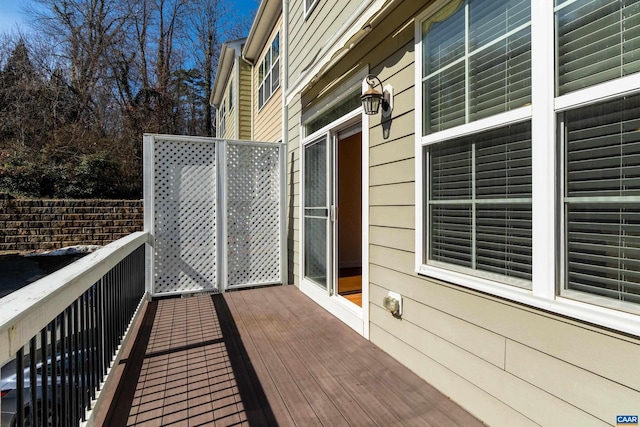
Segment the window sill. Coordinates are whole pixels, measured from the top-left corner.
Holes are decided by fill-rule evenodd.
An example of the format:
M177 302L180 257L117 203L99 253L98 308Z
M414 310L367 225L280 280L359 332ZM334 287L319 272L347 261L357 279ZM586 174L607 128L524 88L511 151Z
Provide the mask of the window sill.
M508 300L534 308L571 318L597 326L606 328L640 337L640 315L618 310L568 298L564 296L557 296L552 300L535 295L533 291L503 284L457 272L422 264L415 272L419 275L436 279Z

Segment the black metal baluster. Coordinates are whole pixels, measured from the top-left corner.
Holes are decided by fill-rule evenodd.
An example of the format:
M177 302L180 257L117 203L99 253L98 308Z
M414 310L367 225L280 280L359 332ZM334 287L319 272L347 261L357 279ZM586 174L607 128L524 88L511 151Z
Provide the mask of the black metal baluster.
M86 320L87 324L87 347L88 351L87 356L87 362L88 366L87 370L89 393L89 404L88 409L91 409L91 404L95 397L95 392L97 388L94 372L95 372L95 361L94 357L96 348L94 339L95 337L94 332L95 326L94 321L95 299L95 283L87 293L86 304L87 302L87 316Z
M129 289L127 285L129 279L128 272L129 274L128 266L130 259L127 257L121 261L121 278L122 300L123 301L122 308L122 335L121 339L123 339L129 322L129 318L128 317L130 300L129 295Z
M122 340L125 327L124 326L124 322L125 312L124 314L125 305L123 304L124 300L123 293L124 295L123 281L124 277L123 272L123 260L116 266L117 274L117 298L116 302L118 309L118 322L117 326L118 330L116 343ZM116 346L117 349L117 343Z
M67 353L68 349L67 344L66 319L67 315L67 309L60 316L60 363L59 367L60 395L60 417L62 426L68 426L68 393L69 395L67 376L68 376L67 357Z
M111 343L110 362L115 354L117 349L119 322L119 318L118 289L117 287L118 283L117 269L116 268L111 276L110 292L111 290L112 324L112 334L110 339Z
M79 328L79 301L77 298L73 305L73 324L74 332L72 336L74 350L73 354L73 375L72 379L74 386L74 397L73 401L74 409L74 425L76 425L81 418L81 411L83 410L82 399L82 391L80 381L81 366L80 364L82 348L81 348L79 339L81 332Z
M75 393L76 395L75 385L73 380L74 376L74 358L73 356L75 351L73 339L74 332L73 321L73 304L67 308L67 357L66 374L64 377L67 385L68 397L69 425L74 425L77 419L75 416Z
M105 335L105 375L108 370L112 354L112 341L113 317L112 288L111 290L112 279L112 273L110 270L105 277L104 299L105 307L104 316L104 320L106 328Z
M40 419L43 420L43 425L48 425L47 421L51 412L49 394L49 367L48 362L49 358L48 335L47 331L49 327L45 327L41 332L41 359L40 357L41 365L41 400L42 404L41 405L42 410L40 414Z
M87 376L87 339L86 335L87 331L86 326L86 302L87 292L84 292L79 299L79 328L80 332L79 336L80 344L79 342L80 352L80 377L79 375L81 394L81 411L82 421L86 421L86 410L90 408L88 397Z
M20 348L16 355L16 383L17 401L16 405L17 415L17 426L23 426L25 421L24 416L24 408L25 404L24 399L24 349Z
M111 272L109 272L106 277L105 287L104 292L105 299L104 300L105 306L104 319L106 327L105 334L105 351L106 349L105 358L105 375L108 370L110 363L112 351L112 342L111 338L112 332L112 324L113 320L112 311L112 305Z
M96 293L96 317L95 322L96 328L95 333L96 341L96 354L97 358L96 375L96 382L98 385L98 389L101 389L102 381L104 374L104 355L106 351L104 344L104 330L105 326L104 321L104 303L103 299L104 277L98 282Z
M36 351L37 343L35 337L30 339L29 344L29 377L30 399L30 408L28 418L31 426L39 425L37 415L38 411L37 380L37 370L36 366L37 360Z
M58 324L62 322L60 315L50 323L51 331L51 396L52 406L51 410L52 418L54 421L54 426L58 425L56 422L60 416L59 412L58 395L58 380L57 376L59 375L58 368L58 356L56 350L58 346L57 330Z

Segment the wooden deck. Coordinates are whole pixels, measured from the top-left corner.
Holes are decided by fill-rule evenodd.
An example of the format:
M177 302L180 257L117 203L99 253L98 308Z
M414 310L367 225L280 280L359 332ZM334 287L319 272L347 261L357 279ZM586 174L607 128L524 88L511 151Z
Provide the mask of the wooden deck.
M237 425L260 426L393 426L397 425L438 426L454 425L467 426L483 424L375 346L355 333L292 286L281 286L191 297L160 300L149 303L135 338L117 369L122 378L113 390L105 389L112 397L111 404L96 416L96 424L110 426L224 426Z

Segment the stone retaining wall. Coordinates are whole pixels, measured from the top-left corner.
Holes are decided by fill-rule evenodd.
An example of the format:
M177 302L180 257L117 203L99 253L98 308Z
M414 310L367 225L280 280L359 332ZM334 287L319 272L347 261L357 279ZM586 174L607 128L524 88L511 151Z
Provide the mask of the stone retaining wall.
M56 249L68 246L81 245L105 245L129 234L143 229L143 204L141 200L33 200L11 199L9 200L0 200L0 252L27 252Z

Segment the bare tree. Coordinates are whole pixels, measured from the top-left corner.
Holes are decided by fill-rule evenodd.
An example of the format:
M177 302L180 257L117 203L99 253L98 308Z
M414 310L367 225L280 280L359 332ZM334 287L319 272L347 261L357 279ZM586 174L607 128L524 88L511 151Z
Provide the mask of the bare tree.
M81 112L81 120L84 126L104 126L104 123L96 123L101 115L96 104L96 94L101 90L108 90L105 59L113 48L121 42L128 21L119 2L107 0L35 0L40 6L35 12L40 23L42 31L58 43L56 53L67 61L70 83L80 100Z
M20 36L0 34L0 158L0 191L15 190L28 195L77 196L127 194L139 195L143 132L213 135L213 113L208 101L213 84L221 41L240 38L247 33L251 21L228 0L26 0L33 6L28 14L39 31L24 34L22 45L17 49ZM104 175L108 169L126 177L127 184L116 190L98 184L102 182L120 185ZM97 185L82 187L82 180L92 179ZM43 183L43 176L50 182L61 182L54 187Z

